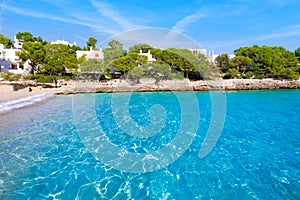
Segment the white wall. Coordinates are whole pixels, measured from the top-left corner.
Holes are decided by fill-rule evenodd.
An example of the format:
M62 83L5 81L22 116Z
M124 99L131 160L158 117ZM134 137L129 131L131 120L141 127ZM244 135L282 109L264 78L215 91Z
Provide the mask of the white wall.
M76 55L77 59L83 56L85 56L86 59L97 59L102 60L104 59L104 55L102 50L94 50L86 51L78 50L77 52L76 50Z

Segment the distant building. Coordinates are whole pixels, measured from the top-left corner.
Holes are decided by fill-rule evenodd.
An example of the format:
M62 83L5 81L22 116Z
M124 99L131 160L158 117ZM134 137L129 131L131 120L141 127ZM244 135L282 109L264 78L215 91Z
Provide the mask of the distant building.
M156 60L150 52L150 51L149 49L147 53L143 53L141 49L140 52L138 55L146 56L147 57L147 61L151 63L152 62L156 61Z
M199 54L200 53L204 55L207 55L207 50L205 49L196 49L190 48L189 50L193 52L195 54Z
M19 57L15 54L21 50L17 49L0 49L1 53L1 57L2 59L12 61L10 62L15 63L17 64L19 61Z
M214 56L216 57L220 56L224 54L227 54L230 60L231 59L235 57L235 54L229 54L225 53L221 53L219 54Z
M8 61L12 64L11 65L10 69L18 70L20 66L19 63L19 57L15 54L20 51L19 49L15 49L9 48L11 49L6 49L6 47L2 44L0 44L0 60L4 61Z
M18 49L22 49L22 46L23 42L22 42L15 37L17 36L14 36L13 44L14 48Z
M93 50L91 47L89 51L78 50L76 51L76 55L77 59L83 56L87 59L97 59L102 60L104 59L104 55L102 49L98 50Z
M234 58L235 56L235 54L230 54L228 55L230 59Z
M208 50L203 48L201 49L194 49L190 48L189 50L193 52L194 54L198 54L200 53L206 56L209 62L210 61L212 63L214 63L215 59L218 55L214 53L214 50Z
M75 40L73 44L72 44L67 41L63 40L54 40L49 43L51 44L60 44L72 46L76 46L76 44Z
M214 52L214 50L209 50L207 55L206 55L208 59L211 63L214 63L215 61L215 59L218 55L217 56Z

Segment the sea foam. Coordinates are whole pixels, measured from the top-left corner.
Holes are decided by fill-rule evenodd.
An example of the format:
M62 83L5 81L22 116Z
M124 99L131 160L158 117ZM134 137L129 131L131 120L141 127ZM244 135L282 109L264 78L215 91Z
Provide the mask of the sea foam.
M18 99L5 102L0 103L0 114L2 114L8 112L12 110L17 109L34 104L35 103L40 102L54 96L53 94L38 94L36 95L35 95Z

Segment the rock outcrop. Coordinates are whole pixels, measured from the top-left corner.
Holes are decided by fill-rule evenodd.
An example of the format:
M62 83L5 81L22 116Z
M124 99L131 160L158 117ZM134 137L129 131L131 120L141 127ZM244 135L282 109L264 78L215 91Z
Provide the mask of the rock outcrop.
M200 91L221 90L225 91L230 90L257 90L280 89L300 89L300 80L284 80L262 79L247 79L211 80L191 81L187 79L179 80L167 80L161 81L156 84L154 79L140 79L138 84L136 81L117 80L113 80L101 82L91 81L76 81L72 80L60 85L58 88L54 87L49 87L48 83L46 88L40 84L36 84L36 87L40 87L40 89L46 92L58 94L65 94L88 93L96 93L105 92L109 93L114 92L136 92L159 91ZM8 84L1 84L1 88L5 85L8 87L12 87L11 84L7 85ZM32 87L35 85L28 84Z

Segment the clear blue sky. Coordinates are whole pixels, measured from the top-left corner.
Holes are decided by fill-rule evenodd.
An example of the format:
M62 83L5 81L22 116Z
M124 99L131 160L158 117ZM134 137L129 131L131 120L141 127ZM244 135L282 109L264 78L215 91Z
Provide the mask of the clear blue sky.
M231 53L240 46L252 46L253 44L264 45L275 45L282 46L292 51L300 46L300 0L226 0L222 1L214 0L209 1L207 0L153 0L149 1L133 0L116 0L112 1L104 0L0 0L0 33L11 38L18 32L23 31L29 31L35 36L40 36L48 41L59 39L63 39L71 42L76 41L78 45L83 46L89 36L93 36L97 38L99 43L116 34L137 28L144 27L159 27L174 30L187 35L196 41L203 47L209 49L214 49L216 53Z

